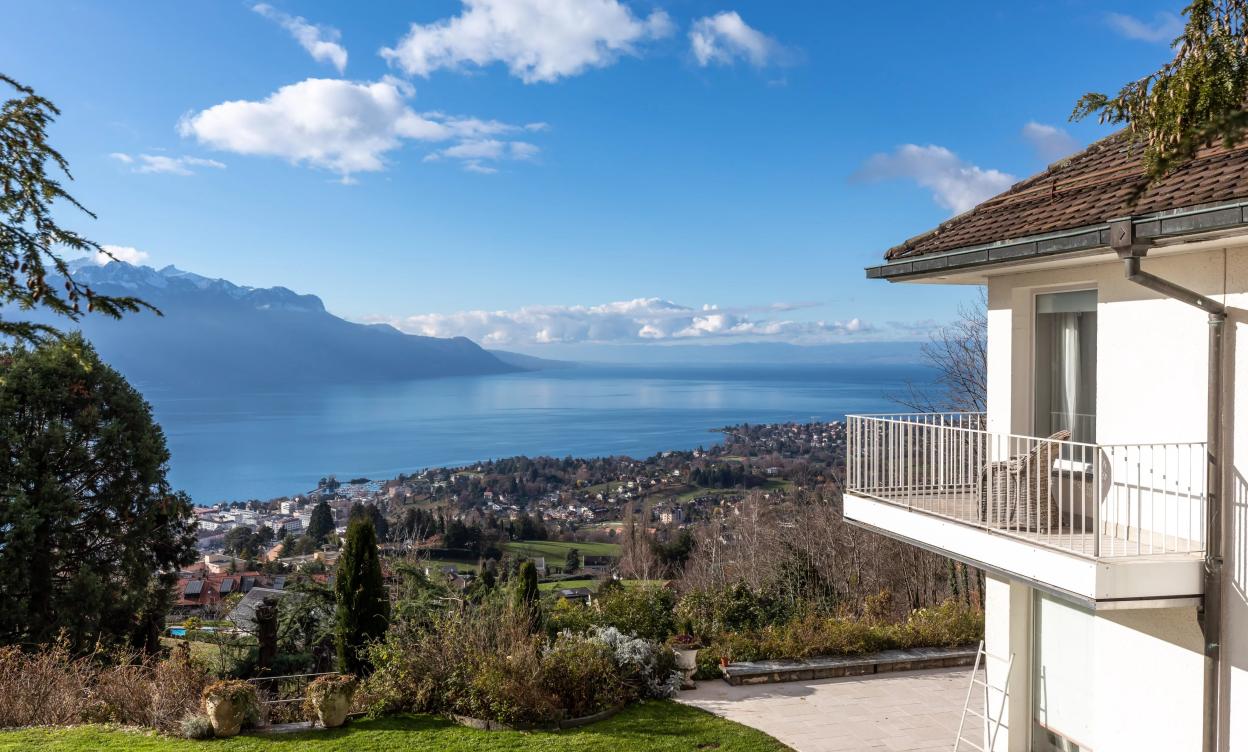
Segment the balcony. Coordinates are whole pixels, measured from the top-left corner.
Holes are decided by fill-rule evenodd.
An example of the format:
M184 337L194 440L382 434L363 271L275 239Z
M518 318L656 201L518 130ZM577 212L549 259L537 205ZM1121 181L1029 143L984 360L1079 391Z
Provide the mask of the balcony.
M852 522L1014 579L1019 579L1097 609L1180 605L1194 602L1201 595L1206 503L1206 449L1203 443L1098 444L1069 441L1067 431L1046 438L989 432L983 413L849 416L845 516Z

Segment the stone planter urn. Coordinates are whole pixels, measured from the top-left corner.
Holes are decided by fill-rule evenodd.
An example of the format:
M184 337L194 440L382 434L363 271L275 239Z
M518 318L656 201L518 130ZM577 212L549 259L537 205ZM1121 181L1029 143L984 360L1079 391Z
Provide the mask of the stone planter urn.
M699 650L696 648L690 648L674 647L677 666L683 674L682 689L692 689L696 686L693 680L693 676L697 668L697 658Z
M344 724L349 713L353 696L358 684L355 677L347 675L333 675L320 677L309 685L305 706L308 716L326 728L335 728Z
M255 688L249 683L244 681L221 681L213 684L206 688L202 696L203 706L216 737L232 737L239 733L243 724L251 718L256 704Z

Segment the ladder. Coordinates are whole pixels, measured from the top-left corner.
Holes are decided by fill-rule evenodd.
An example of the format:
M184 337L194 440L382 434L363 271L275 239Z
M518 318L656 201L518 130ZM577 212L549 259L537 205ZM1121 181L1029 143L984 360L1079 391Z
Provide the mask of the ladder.
M991 655L985 649L984 641L980 640L979 645L966 696L963 711L952 752L960 752L964 745L979 752L994 752L996 740L1001 724L1014 657L1013 653L1006 659ZM983 722L983 729L987 744L987 748L964 737L965 723L968 715L978 718ZM1005 663L1005 679L1001 687L990 686L987 681L987 662L989 658ZM970 705L976 685L982 688L984 713L972 709ZM991 703L990 690L1000 692L1000 701L994 718L987 714ZM982 666L985 672L985 679L979 679L979 672Z

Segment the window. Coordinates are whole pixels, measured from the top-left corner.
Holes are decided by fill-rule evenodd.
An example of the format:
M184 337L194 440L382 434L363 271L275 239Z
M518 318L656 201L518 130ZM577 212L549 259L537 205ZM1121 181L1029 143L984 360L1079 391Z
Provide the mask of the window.
M1096 434L1096 380L1097 294L1095 290L1040 294L1036 298L1035 339L1035 434L1046 437L1061 430L1069 430L1073 441L1094 443Z

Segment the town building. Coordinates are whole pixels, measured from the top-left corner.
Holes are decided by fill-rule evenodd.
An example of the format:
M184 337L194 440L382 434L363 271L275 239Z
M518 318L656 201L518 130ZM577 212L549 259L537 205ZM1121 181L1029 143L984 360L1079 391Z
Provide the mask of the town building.
M987 716L981 747L998 750L1248 750L1248 481L1248 340L1237 342L1248 326L1248 149L1211 148L1154 184L1143 173L1139 148L1119 133L894 249L867 276L903 283L982 285L987 289L987 413L849 417L845 517L858 525L971 564L986 572Z

